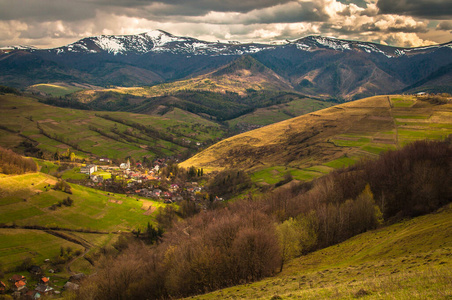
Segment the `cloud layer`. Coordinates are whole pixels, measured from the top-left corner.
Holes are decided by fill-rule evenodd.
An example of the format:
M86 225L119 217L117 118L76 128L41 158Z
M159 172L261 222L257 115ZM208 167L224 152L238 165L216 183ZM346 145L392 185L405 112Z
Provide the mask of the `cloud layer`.
M244 42L266 42L275 40L294 39L313 34L333 36L340 38L370 41L399 46L420 46L451 41L452 2L448 0L167 0L163 1L143 0L0 0L0 46L26 44L41 47L55 47L67 44L87 36L106 34L135 34L154 29L162 29L177 35L190 36L206 40L236 40Z

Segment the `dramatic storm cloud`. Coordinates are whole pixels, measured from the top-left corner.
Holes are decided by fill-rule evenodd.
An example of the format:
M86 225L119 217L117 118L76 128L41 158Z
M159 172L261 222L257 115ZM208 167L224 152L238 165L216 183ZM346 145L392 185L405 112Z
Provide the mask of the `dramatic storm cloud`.
M419 46L452 41L451 33L452 5L451 0L163 0L159 1L147 0L0 0L0 46L22 44L40 47L54 47L68 44L84 37L105 34L136 34L154 29L161 29L177 35L190 36L206 40L236 40L244 42L264 42L289 39L295 39L312 34L331 36L348 39L363 40L401 46Z

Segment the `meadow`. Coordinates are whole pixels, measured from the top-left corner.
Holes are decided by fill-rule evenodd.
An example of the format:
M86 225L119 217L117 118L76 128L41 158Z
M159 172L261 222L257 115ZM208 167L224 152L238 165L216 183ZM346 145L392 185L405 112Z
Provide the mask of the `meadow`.
M146 228L148 223L155 224L152 212L165 205L161 202L143 198L114 194L76 185L71 185L72 195L51 188L58 181L55 177L42 173L29 174L13 176L5 176L0 178L0 223L6 228L0 228L0 265L8 270L13 269L26 258L32 258L35 263L42 264L45 258L52 258L60 252L61 248L71 247L73 251L89 249L89 253L95 253L99 248L108 246L115 242L120 232L129 233L133 230ZM72 266L72 271L79 271L92 272L92 266L86 261L79 258ZM72 206L61 206L52 211L51 206L68 197L74 201ZM61 236L55 236L51 232L56 230ZM67 275L64 270L58 275Z
M63 83L55 83L53 84L38 84L30 86L28 89L32 91L38 91L51 96L58 97L64 96L69 94L83 90L84 88L80 86L76 86Z
M115 194L77 185L71 185L72 195L51 188L57 182L54 177L40 173L14 176L0 178L0 186L2 186L2 194L0 202L0 218L3 224L9 225L14 224L21 226L30 226L35 225L47 227L56 227L79 230L85 229L106 232L129 231L153 222L152 218L144 214L148 210L150 200L153 209L163 206L162 202L119 194ZM69 207L63 206L54 210L48 209L51 205L63 200L68 197L74 200L74 204ZM143 203L147 204L144 209Z
M145 156L151 158L175 155L186 152L191 145L198 143L203 144L223 136L224 130L217 124L190 113L176 109L163 116L154 116L121 112L98 112L54 107L39 102L33 98L10 95L0 95L0 113L3 117L0 132L0 145L20 152L24 151L23 142L31 143L49 157L58 151L62 153L69 149L80 158L85 158L91 155L120 159L130 156L138 160ZM143 131L143 127L160 135L152 135ZM142 129L134 128L135 124L141 124Z

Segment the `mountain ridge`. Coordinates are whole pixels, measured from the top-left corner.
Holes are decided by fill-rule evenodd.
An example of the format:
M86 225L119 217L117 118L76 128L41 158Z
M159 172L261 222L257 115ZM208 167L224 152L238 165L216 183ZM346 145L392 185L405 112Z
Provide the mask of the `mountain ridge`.
M71 82L107 87L112 86L151 86L161 83L178 81L214 72L241 57L250 55L290 85L294 91L308 95L349 101L377 94L388 94L401 91L425 79L452 62L452 43L413 48L395 47L367 42L351 41L319 36L310 36L280 44L275 44L208 42L189 37L179 37L163 31L156 30L134 35L104 35L86 38L62 47L51 49L33 49L24 47L10 50L0 50L0 80L3 84L21 88L40 83L50 83L58 81ZM439 91L443 91L448 82L442 81L440 86L434 86Z
M356 40L349 40L323 36L319 35L311 35L293 40L287 40L281 43L277 43L272 41L263 43L227 41L223 42L219 41L214 42L200 40L192 37L184 36L176 36L160 29L156 29L137 34L123 35L102 35L86 37L70 44L53 48L45 48L41 49L33 46L26 46L22 45L14 46L0 47L1 50L53 51L59 54L66 52L75 52L98 53L103 51L114 54L140 53L157 52L171 52L170 48L163 47L169 44L180 43L185 43L184 47L177 47L180 53L190 53L197 55L217 53L220 55L234 55L250 53L254 53L271 48L276 48L294 44L301 50L309 51L315 48L329 48L337 50L355 50L360 48L368 53L375 52L383 54L389 57L406 55L414 51L426 51L436 48L447 47L452 48L452 41L435 45L414 47L404 47L394 46ZM224 51L228 48L236 49L234 48L249 47L251 48L232 51Z

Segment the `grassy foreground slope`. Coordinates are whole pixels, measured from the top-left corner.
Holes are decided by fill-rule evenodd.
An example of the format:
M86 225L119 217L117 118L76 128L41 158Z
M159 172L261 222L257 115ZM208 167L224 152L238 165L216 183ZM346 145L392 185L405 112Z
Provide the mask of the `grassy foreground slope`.
M371 299L450 299L452 295L452 209L450 205L435 213L406 221L377 230L364 233L339 244L310 254L291 261L283 272L274 277L246 285L233 287L197 297L196 299L350 299L358 298Z
M209 170L220 170L226 168L237 168L266 173L257 175L263 180L267 177L281 176L288 171L297 179L310 179L318 177L332 169L351 164L364 157L372 157L385 150L397 148L418 139L441 139L452 133L452 103L437 105L408 96L395 95L393 96L377 96L343 104L328 108L241 134L224 140L199 153L181 164L184 167L196 166Z
M77 185L71 185L72 195L51 188L57 182L54 177L41 173L30 174L4 177L0 178L0 219L3 224L15 224L21 226L29 226L36 225L48 227L56 227L80 230L87 229L106 232L129 231L152 220L148 211L150 207L154 210L164 204L159 202L105 192ZM74 201L72 207L61 206L52 211L51 206L67 198L69 197Z
M61 247L70 247L74 250L90 249L94 251L115 241L118 232L129 232L138 228L145 228L148 222L153 223L154 219L152 213L164 203L136 197L129 197L96 190L77 185L71 185L72 194L68 194L61 191L51 189L56 182L56 178L42 173L33 173L22 175L0 177L0 223L4 228L0 228L0 264L8 269L18 265L26 258L31 258L37 263L42 263L44 259L53 257L60 252ZM75 202L69 207L63 205L52 211L51 206L66 199L69 197ZM83 260L79 260L73 270L84 270L89 264ZM54 231L61 235L55 236Z
M22 142L31 143L46 153L52 154L58 151L63 152L69 148L80 156L96 156L123 159L129 155L140 160L143 156L154 157L172 156L187 151L188 147L198 142L203 143L221 136L225 133L218 124L211 122L193 114L176 109L162 116L152 116L122 112L98 112L56 107L43 104L32 98L12 95L0 95L0 115L2 119L0 130L0 145L6 148L20 150Z

